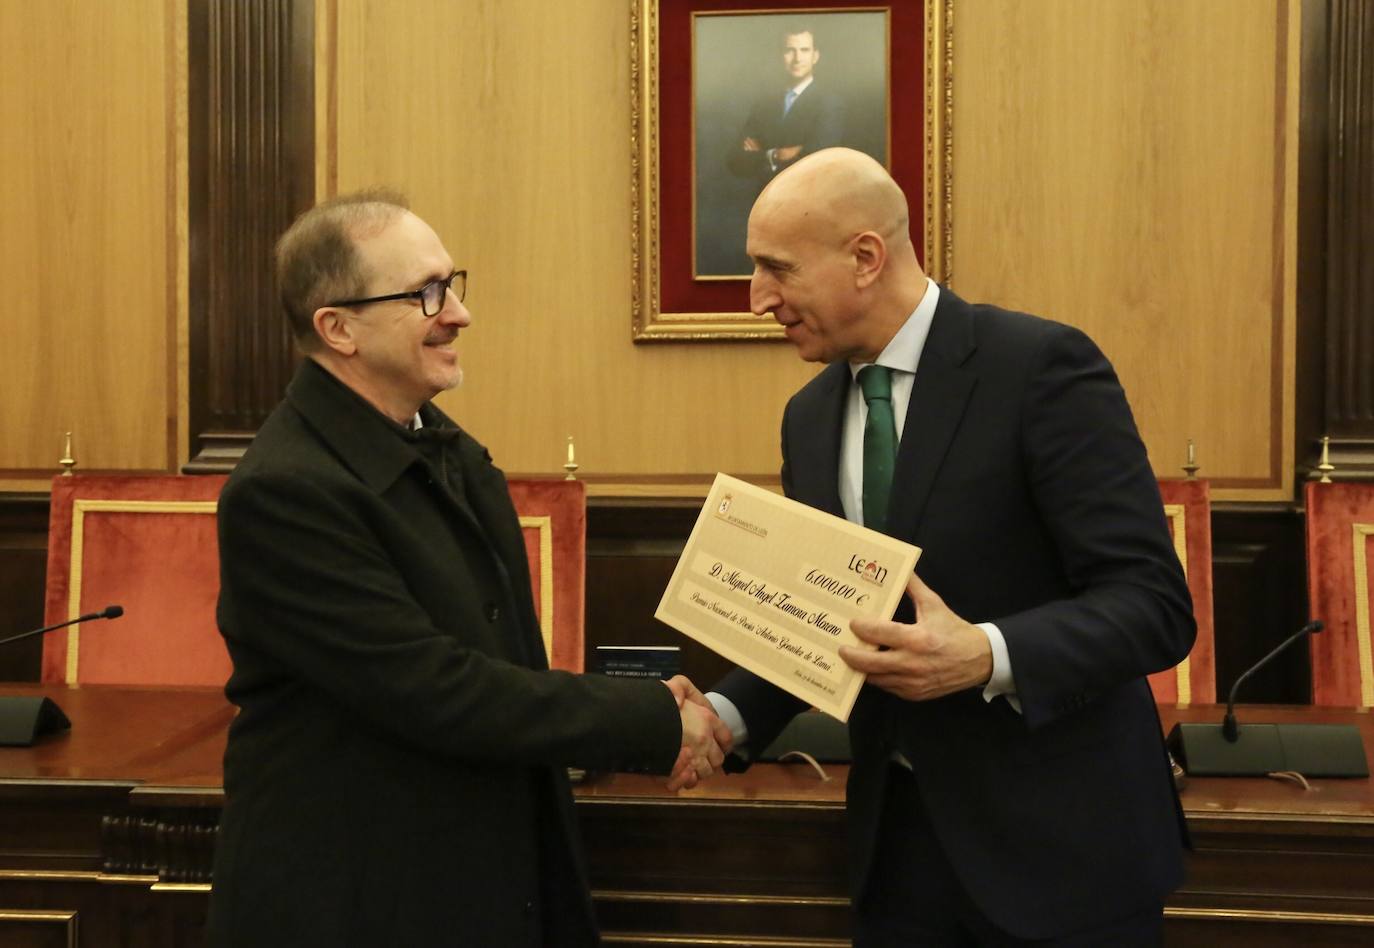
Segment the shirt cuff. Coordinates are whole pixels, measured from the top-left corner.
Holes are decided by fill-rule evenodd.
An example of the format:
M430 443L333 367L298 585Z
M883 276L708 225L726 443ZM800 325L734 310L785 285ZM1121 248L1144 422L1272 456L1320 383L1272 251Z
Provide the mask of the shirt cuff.
M1011 667L1009 654L1004 637L1000 630L994 623L986 622L976 624L986 635L992 653L993 667L991 676L983 691L983 700L990 702L999 695L1005 697L1013 709L1020 713L1021 705L1016 693L1016 688Z
M732 701L719 693L709 692L705 696L712 705L718 717L730 730L735 748L741 748L746 745L748 738L747 728L741 714Z

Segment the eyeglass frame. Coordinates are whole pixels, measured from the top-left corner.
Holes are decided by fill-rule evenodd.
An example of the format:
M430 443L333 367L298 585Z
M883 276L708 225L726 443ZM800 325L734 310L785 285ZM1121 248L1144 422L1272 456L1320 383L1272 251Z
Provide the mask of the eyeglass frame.
M467 269L457 269L447 278L428 281L418 290L372 297L326 303L326 306L344 308L379 302L408 299L420 300L422 311L426 318L433 318L441 312L446 301L448 292L452 290L453 281L462 277L462 291L457 294L460 304L465 299L467 279ZM435 312L431 314L425 307L424 294L427 289L436 284L444 284L445 292Z

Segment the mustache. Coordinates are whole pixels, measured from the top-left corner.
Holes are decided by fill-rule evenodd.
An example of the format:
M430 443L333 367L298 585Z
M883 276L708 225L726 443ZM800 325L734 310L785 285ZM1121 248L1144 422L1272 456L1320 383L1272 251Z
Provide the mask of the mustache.
M451 332L430 335L425 338L424 343L427 345L445 345L455 341L458 335L458 331L456 329Z

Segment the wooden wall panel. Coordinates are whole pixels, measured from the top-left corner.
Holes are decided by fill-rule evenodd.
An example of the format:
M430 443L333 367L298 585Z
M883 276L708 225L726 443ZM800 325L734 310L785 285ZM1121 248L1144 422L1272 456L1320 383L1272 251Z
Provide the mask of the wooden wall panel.
M179 271L176 233L177 61L175 0L54 0L42 3L0 2L0 207L0 286L4 287L5 344L0 353L0 486L12 486L17 478L41 485L56 469L64 430L74 430L78 455L84 468L166 470L176 454L176 333Z
M1325 417L1322 433L1331 435L1331 459L1337 466L1336 477L1374 479L1374 261L1369 250L1374 240L1374 6L1359 0L1335 0L1330 4L1329 37L1330 80L1325 108L1329 124L1326 285Z
M772 475L778 470L778 423L787 396L814 373L784 344L634 346L630 340L630 233L629 0L552 4L534 0L454 4L445 0L372 0L337 4L336 140L322 140L342 191L384 182L406 190L417 212L435 226L458 265L470 269L468 304L475 320L457 344L467 377L462 388L438 402L488 444L499 464L512 471L550 472L563 463L566 436L575 435L584 473L707 474L717 471Z
M1119 370L1159 474L1175 474L1191 437L1216 497L1291 497L1293 262L1298 25L1297 4L1282 0L1228 0L1188 5L1162 0L1042 0L959 0L954 22L954 288L968 297L1004 303L1079 325L1097 339Z
M280 400L295 366L293 347L279 301L272 256L275 241L297 215L314 203L314 5L312 0L189 0L190 197L189 202L190 279L188 428L195 441L189 472L228 470L228 459L240 455L251 435Z

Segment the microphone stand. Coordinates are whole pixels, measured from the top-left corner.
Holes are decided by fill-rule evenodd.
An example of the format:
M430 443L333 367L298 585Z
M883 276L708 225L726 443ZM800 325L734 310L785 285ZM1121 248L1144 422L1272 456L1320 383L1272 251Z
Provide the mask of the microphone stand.
M1369 777L1369 771L1360 730L1352 725L1318 724L1238 724L1235 712L1235 701L1241 685L1282 651L1300 639L1323 630L1323 622L1314 620L1272 650L1238 677L1229 693L1226 711L1221 724L1177 723L1166 738L1169 750L1190 776L1262 776L1279 772L1295 772L1308 777Z
M41 736L70 728L70 721L55 702L45 696L0 696L0 746L30 746ZM125 612L121 606L111 605L101 611L15 635L0 640L0 646L87 621L118 618Z

